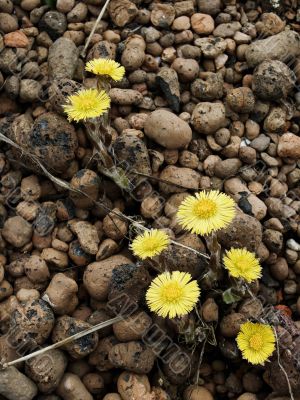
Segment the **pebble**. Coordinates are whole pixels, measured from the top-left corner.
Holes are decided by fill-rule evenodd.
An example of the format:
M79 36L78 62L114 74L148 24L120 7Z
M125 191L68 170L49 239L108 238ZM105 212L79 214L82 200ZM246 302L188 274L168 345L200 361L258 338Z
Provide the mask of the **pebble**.
M41 299L31 301L18 305L16 309L12 314L12 324L15 324L19 328L16 333L14 339L16 343L20 343L22 341L28 341L28 338L32 338L36 346L37 345L41 345L46 341L50 334L53 328L54 324L54 315L52 310L48 304Z
M194 13L191 18L191 25L193 30L198 34L208 35L212 33L213 32L215 27L214 20L210 15L206 14L198 13Z
M180 81L184 82L188 82L192 81L198 76L199 70L199 66L196 60L190 59L180 58L176 58L172 64L171 66L177 73Z
M277 153L279 157L287 157L293 159L298 159L300 156L300 137L292 133L288 132L280 136L277 149Z
M146 136L150 138L162 146L168 149L177 149L186 147L190 142L192 138L192 132L190 126L184 121L171 112L164 110L156 110L150 114L145 122L144 127L144 131Z
M175 12L174 8L171 4L155 3L151 12L151 21L153 24L155 26L166 29L167 28L172 24L175 18Z
M102 261L100 261L89 264L85 270L83 278L83 282L86 289L92 298L97 299L95 300L103 301L107 298L113 269L121 265L130 264L131 260L122 255L114 255Z
M49 49L48 62L49 75L50 79L56 80L64 78L72 79L74 75L78 62L79 56L77 48L73 41L67 38L61 37L57 39Z
M290 91L293 89L294 83L292 72L287 65L280 61L276 60L267 60L258 65L258 67L254 70L252 86L255 95L264 100L272 100L272 101L281 99L286 98Z
M51 265L61 270L62 269L66 268L68 265L68 257L65 252L59 251L55 249L51 248L44 248L41 254L41 258Z
M244 183L239 179L239 178L236 177L226 180L224 187L225 192L234 198L234 199L242 210L249 215L253 216L259 220L263 219L267 213L267 208L264 202L252 193L250 191Z
M242 162L237 158L229 158L227 159L216 163L214 172L216 176L222 179L224 179L237 174L238 170L242 166Z
M244 247L250 251L255 252L258 248L262 240L262 227L259 221L255 218L240 211L238 211L234 219L230 225L226 228L218 232L217 236L222 246L223 246L227 249L233 247L237 248Z
M67 20L64 14L57 11L49 11L44 14L40 20L38 25L40 31L44 31L47 32L51 39L55 40L61 37L66 30L67 28Z
M75 0L57 0L56 5L57 12L58 11L62 13L66 13L65 14L71 11L73 8L75 4Z
M19 216L8 218L5 222L2 230L2 234L5 240L13 246L17 248L20 248L30 242L33 232L32 227L26 220Z
M251 141L250 146L256 150L260 152L261 152L267 149L270 143L270 138L267 136L263 134L261 134L253 140Z
M160 189L162 192L167 194L172 193L179 193L185 191L186 189L197 190L199 189L200 179L200 174L193 170L189 168L181 168L171 165L169 165L163 169L160 175L160 179L162 180L159 184ZM171 182L169 183L164 183L163 181Z
M197 104L193 111L192 115L191 122L197 132L202 133L207 135L215 133L218 129L223 128L227 125L225 114L225 106L221 103L216 103L202 102Z
M215 37L228 38L233 37L237 31L241 30L241 26L240 22L236 21L234 21L229 23L224 23L220 24L214 29L213 34Z
M7 13L2 13L1 11L0 16L0 31L1 31L6 34L12 32L17 31L18 29L18 23L16 17Z
M10 400L31 400L37 395L38 391L37 387L34 382L16 368L13 366L0 370L0 394Z
M288 247L292 250L299 252L300 250L300 244L293 239L288 239L286 243Z
M178 76L174 69L165 67L166 68L161 68L159 72L156 77L156 80L160 87L162 92L163 92L166 99L172 110L179 113L180 107L180 89L179 85Z
M83 250L89 254L93 254L95 255L98 251L99 242L100 242L98 234L96 227L89 223L85 221L79 221L72 225L72 229L77 236L80 244Z
M113 22L119 27L123 27L134 19L138 12L136 5L132 2L128 0L113 0L109 2L108 10L109 14Z
M29 44L29 40L27 36L20 30L16 30L16 31L5 34L3 38L5 46L7 47L18 48L26 48Z
M42 95L42 88L41 84L37 81L32 79L22 79L20 83L20 89L19 93L20 101L23 102L29 102L31 103L40 100Z

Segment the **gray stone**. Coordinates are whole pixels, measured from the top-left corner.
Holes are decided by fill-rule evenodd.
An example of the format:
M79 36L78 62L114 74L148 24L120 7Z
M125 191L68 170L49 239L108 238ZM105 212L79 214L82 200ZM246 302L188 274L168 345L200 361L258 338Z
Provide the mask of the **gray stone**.
M77 65L79 57L78 51L74 42L67 38L62 37L55 41L49 50L48 62L49 76L50 80L65 78L72 79L74 75Z

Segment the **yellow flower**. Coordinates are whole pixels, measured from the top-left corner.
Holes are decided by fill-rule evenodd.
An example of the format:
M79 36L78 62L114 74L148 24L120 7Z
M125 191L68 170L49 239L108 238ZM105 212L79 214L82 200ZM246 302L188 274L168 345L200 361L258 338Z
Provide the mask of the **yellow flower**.
M230 275L235 278L243 278L246 282L251 282L261 277L261 267L259 261L255 256L255 254L250 252L244 248L238 249L231 248L226 254L223 258L223 262L225 267L229 272Z
M75 120L77 122L81 120L85 120L98 117L105 113L109 109L110 105L110 99L104 90L99 92L97 89L85 89L78 92L77 94L69 96L68 100L68 104L63 106L65 112L67 113L69 121Z
M91 72L96 75L103 75L109 77L115 81L120 81L123 77L125 73L125 68L118 63L113 60L101 58L97 59L94 59L90 61L86 64L86 71Z
M170 240L169 236L165 232L161 230L155 229L149 230L151 231L146 231L135 238L130 246L130 247L135 255L142 259L151 258L159 254L169 246Z
M238 347L241 351L244 359L248 361L253 364L262 364L271 356L275 349L275 336L272 327L268 325L257 323L253 323L249 321L241 325L240 331L236 339Z
M194 307L197 302L200 295L200 290L196 281L192 279L191 274L178 271L171 272L173 273L166 272L159 275L153 280L146 294L147 303L151 311L155 312L160 316L166 318L166 317L173 318L177 316L182 316L189 313Z
M203 191L191 196L187 196L181 204L178 209L177 217L179 222L185 229L197 234L206 235L214 231L216 231L229 225L235 215L235 203L233 199L225 194L215 190L208 192Z

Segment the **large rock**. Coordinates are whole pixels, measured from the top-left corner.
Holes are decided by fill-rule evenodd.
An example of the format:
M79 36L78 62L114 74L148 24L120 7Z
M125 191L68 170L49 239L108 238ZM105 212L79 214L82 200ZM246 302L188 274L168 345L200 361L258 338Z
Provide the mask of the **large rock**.
M293 59L300 55L300 37L298 33L291 30L287 30L262 40L258 40L253 43L249 45L245 53L246 61L250 67L254 67L259 64L265 60L276 60L285 61L289 59Z
M176 149L183 148L189 144L192 138L192 131L189 125L184 121L171 112L164 110L156 110L150 114L144 125L144 131L147 136L162 146L166 147L168 149Z
M215 133L219 129L224 127L228 124L225 115L225 106L221 103L216 103L202 102L197 104L193 111L192 116L192 123L194 127L197 132L209 135Z
M217 235L218 235L219 242L225 249L229 249L232 247L239 248L244 247L253 252L257 250L262 241L262 227L259 221L253 217L246 214L238 210L238 211L234 219L229 226L225 229L220 230Z
M79 55L78 50L76 46L73 41L67 38L61 37L54 42L51 46L49 50L48 61L48 68L49 78L55 80L59 79L64 78L72 79L76 69L78 61Z

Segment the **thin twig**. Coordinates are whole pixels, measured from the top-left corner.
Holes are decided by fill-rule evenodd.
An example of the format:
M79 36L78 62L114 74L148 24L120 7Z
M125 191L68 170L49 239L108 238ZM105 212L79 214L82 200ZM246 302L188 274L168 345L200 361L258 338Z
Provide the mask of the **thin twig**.
M2 365L3 368L8 368L6 367L12 366L21 362L26 361L37 356L45 353L50 350L53 350L80 338L97 331L113 324L122 320L123 316L121 315L98 324L92 327L77 333L47 347L40 349L32 353Z
M106 1L99 14L96 20L88 38L85 45L83 51L82 49L81 55L84 59L86 55L86 51L89 45L93 35L95 32L97 27L103 16L110 1L111 0L106 0Z
M293 392L291 386L288 375L285 369L281 363L280 358L279 342L278 338L277 333L274 327L273 326L273 330L276 340L277 360L279 366L281 370L285 376L288 386L289 393L290 397L291 400L294 400Z

